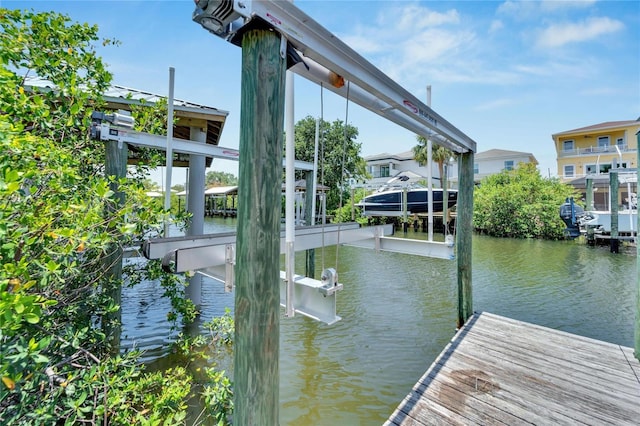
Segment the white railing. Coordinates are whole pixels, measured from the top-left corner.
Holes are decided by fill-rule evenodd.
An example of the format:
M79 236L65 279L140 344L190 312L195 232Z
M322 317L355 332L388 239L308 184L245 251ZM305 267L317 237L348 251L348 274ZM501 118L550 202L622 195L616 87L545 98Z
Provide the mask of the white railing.
M575 156L584 155L591 155L605 153L617 153L616 147L622 152L630 152L635 151L635 148L631 148L626 144L621 145L595 146L565 150L560 151L559 157Z

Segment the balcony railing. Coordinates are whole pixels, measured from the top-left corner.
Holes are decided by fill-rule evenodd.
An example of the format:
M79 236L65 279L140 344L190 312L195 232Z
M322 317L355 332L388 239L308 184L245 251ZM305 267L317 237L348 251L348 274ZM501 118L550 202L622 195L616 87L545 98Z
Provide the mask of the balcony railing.
M568 150L563 150L559 152L559 157L577 156L584 155L595 155L605 153L617 153L616 146L620 151L622 153L635 151L635 148L631 148L626 144L621 145L597 146L588 147L584 148L579 148Z

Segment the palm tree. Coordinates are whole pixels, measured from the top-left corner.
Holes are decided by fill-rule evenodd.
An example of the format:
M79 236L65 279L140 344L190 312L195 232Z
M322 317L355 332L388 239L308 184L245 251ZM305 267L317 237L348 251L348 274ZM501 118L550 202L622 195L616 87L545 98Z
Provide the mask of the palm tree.
M444 164L448 162L451 157L455 157L456 153L443 146L438 145L434 143L432 146L432 160L438 164L438 168L440 179L440 187L443 187ZM417 136L418 145L417 145L412 148L414 154L414 158L420 166L424 166L428 163L427 139L422 136Z

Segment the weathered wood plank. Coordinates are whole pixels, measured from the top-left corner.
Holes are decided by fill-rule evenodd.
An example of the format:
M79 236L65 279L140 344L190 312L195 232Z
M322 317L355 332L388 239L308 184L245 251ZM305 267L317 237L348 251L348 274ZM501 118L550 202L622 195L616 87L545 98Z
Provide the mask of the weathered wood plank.
M616 357L599 355L594 356L582 351L568 350L559 344L550 345L548 341L544 342L528 339L520 335L505 334L493 332L482 329L474 329L469 332L467 344L471 344L472 342L491 350L498 352L505 357L513 356L519 358L533 369L543 371L551 369L564 376L571 374L581 375L581 380L599 382L605 380L617 386L636 388L639 384L633 375L629 374L631 368L624 358L622 351L618 347Z
M608 380L612 380L612 376L618 376L626 380L637 382L633 376L628 374L630 365L620 346L579 336L575 336L558 330L547 329L546 333L538 326L527 327L525 332L521 325L510 328L508 320L502 324L492 319L488 322L484 320L484 313L482 327L475 327L468 332L472 334L481 333L485 339L490 339L493 343L506 345L524 351L536 351L541 354L560 363L566 362L584 366L593 369L597 372L603 372Z
M621 376L609 376L601 371L594 370L588 367L577 368L575 364L528 355L525 350L513 355L506 348L497 346L489 347L480 342L466 341L464 347L460 347L460 353L467 354L480 354L489 359L507 360L514 365L527 370L528 374L569 389L579 387L585 392L590 392L601 394L603 398L610 396L621 403L638 404L638 383L630 379L626 380Z
M442 416L449 416L450 423L461 422L465 424L599 424L635 425L640 418L640 385L637 374L640 364L633 356L632 349L489 314L483 313L473 315L417 383L389 420L389 424L432 424Z
M487 357L458 352L447 364L450 369L466 369L470 367L489 374L491 383L496 383L504 392L519 393L525 393L532 407L545 405L552 410L587 424L593 423L590 418L601 419L595 423L605 422L622 424L625 419L631 418L638 413L637 409L640 405L640 398L634 406L615 399L606 398L604 394L590 391L577 384L573 386L562 386L562 380L553 381L547 376L543 376L538 373L532 373L528 368L515 364L511 360Z
M492 405L495 409L500 410L504 413L493 412L496 419L512 425L521 424L546 424L550 418L554 418L554 414L546 407L534 407L528 397L515 394L511 395L496 395L498 388L489 380L487 375L478 370L455 370L443 365L439 374L426 378L429 382L427 386L431 388L434 382L440 382L445 383L475 398ZM554 419L556 424L567 423L573 423L571 419L564 417ZM437 394L431 393L430 397L437 397ZM479 379L476 383L476 376L480 376Z

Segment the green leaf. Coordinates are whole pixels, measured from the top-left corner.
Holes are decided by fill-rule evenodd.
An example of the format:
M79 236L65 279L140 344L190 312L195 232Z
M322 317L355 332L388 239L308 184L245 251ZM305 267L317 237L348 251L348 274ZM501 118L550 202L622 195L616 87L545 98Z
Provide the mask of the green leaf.
M39 321L39 317L37 314L33 313L28 313L24 315L25 320L29 323L33 324L37 324Z

